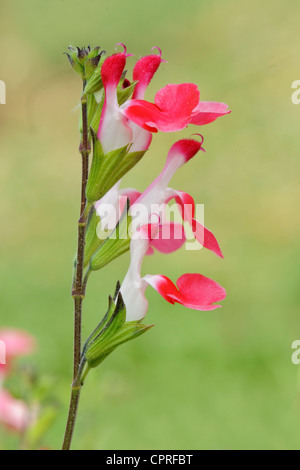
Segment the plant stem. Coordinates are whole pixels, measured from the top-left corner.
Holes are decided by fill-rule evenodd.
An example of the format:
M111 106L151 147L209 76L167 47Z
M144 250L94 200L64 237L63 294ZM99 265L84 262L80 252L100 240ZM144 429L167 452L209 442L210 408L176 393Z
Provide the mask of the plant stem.
M69 450L70 448L75 425L80 395L81 385L80 376L77 375L80 371L81 351L81 333L82 303L84 298L83 283L84 255L86 225L88 216L88 210L86 210L87 201L86 200L86 188L89 171L89 159L90 147L87 112L87 101L84 94L81 101L82 115L82 137L79 149L82 157L82 169L81 192L80 215L78 223L78 241L76 267L76 272L72 290L72 296L74 300L74 345L73 368L73 380L69 410L63 446L62 450Z

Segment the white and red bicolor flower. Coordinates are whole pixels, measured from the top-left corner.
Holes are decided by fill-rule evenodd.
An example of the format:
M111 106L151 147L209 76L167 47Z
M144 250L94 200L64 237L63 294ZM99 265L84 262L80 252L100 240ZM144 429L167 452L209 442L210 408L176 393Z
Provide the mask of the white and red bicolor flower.
M158 205L165 206L174 198L181 210L183 221L189 223L192 229L194 236L201 245L217 254L218 256L223 257L221 250L217 241L211 231L210 231L194 218L195 214L195 204L193 198L189 194L172 189L167 186L178 169L186 163L197 154L200 150L205 151L202 146L203 142L203 137L201 142L191 139L183 139L175 143L171 148L167 157L166 163L161 173L136 201L133 208L138 204L146 207L149 214ZM162 251L168 240L164 234L163 229L153 244L159 251ZM169 244L176 242L180 233L178 231L174 232L170 231ZM182 244L185 240L184 231L181 231L182 235Z
M123 109L123 112L125 116L147 131L155 133L159 131L166 132L173 132L182 130L190 124L201 125L211 123L219 117L231 113L227 104L219 102L200 101L200 93L196 84L189 83L181 84L170 84L159 90L155 96L154 103L151 103L142 99L133 99L127 102Z
M145 296L145 291L148 285L152 286L166 301L172 304L178 303L186 307L197 310L209 311L222 306L215 303L223 300L226 296L226 292L224 288L214 281L200 274L185 274L178 279L176 285L167 277L163 275L147 275L141 278L141 273L142 261L148 250L151 243L159 229L159 224L151 224L140 228L132 239L130 248L131 254L130 266L120 289L126 308L126 321L138 321L144 318L148 310L148 301Z
M130 202L130 215L132 219L133 232L140 227L151 222L153 214L158 214L159 211L161 229L154 238L147 254L152 254L154 248L163 253L170 253L175 251L181 247L186 239L183 225L166 220L165 215L168 203L172 200L176 202L181 214L183 222L188 223L196 240L204 247L212 251L218 256L223 257L220 247L213 233L202 224L195 219L195 203L193 198L188 194L168 187L170 181L178 169L186 163L197 154L201 150L205 151L202 146L203 142L203 137L201 142L191 139L183 139L176 142L171 148L168 154L165 166L160 174L146 190L142 193L134 189L127 189L119 190L119 183L107 193L107 195L95 205L98 214L102 219L106 213L106 220L113 220L117 223L121 212L118 208L124 208L127 197ZM108 200L111 205L111 210L114 214L114 219L109 216L109 207ZM111 230L112 226L107 227Z
M105 154L111 151L116 150L125 146L131 144L130 152L140 151L144 151L149 148L152 138L152 133L137 125L125 116L123 108L127 105L128 101L120 107L118 103L117 94L117 87L121 79L126 63L126 58L131 54L127 54L125 45L123 52L114 54L106 59L101 68L101 74L105 95L104 103L97 135L102 145L103 150ZM145 91L153 76L162 61L161 55L154 54L141 58L134 67L133 74L133 80L138 82L135 88L134 96L139 99L143 99Z

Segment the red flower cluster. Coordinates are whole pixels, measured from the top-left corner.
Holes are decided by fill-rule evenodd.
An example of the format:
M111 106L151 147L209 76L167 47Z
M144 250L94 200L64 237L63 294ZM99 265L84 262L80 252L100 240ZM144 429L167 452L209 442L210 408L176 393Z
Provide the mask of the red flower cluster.
M132 189L119 190L120 181L107 192L95 205L98 214L102 217L104 205L110 203L113 208L120 205L120 198L126 196L130 201L130 216L134 221L137 207L142 206L144 210L139 211L139 226L131 242L131 263L121 288L121 292L126 306L126 320L141 320L147 312L148 304L144 294L146 288L149 284L155 289L171 304L177 302L187 307L199 310L211 310L221 305L214 305L226 297L225 289L214 281L199 274L185 274L177 280L177 286L164 275L141 276L141 266L144 255L154 253L154 248L164 253L170 253L181 247L185 240L183 225L163 219L153 207L161 206L166 207L170 200L174 200L178 207L182 217L182 222L189 224L194 235L201 245L223 258L222 253L215 236L195 218L195 202L189 194L169 188L169 182L177 170L202 150L203 138L200 143L194 139L184 139L176 142L170 150L165 166L160 174L150 186L142 193ZM117 90L129 55L124 45L124 51L106 58L101 68L101 74L105 95L103 107L97 136L101 144L104 154L128 146L131 152L142 152L149 148L153 133L179 131L191 124L199 126L210 123L220 117L230 113L227 104L208 101L200 101L200 93L197 86L191 83L169 84L157 92L153 103L146 101L144 97L146 89L163 60L161 52L141 58L136 64L133 71L133 81L137 82L132 98L119 106ZM130 86L128 79L124 86ZM168 237L162 236L168 230ZM145 213L141 221L141 212ZM156 223L152 219L157 216ZM149 223L151 227L149 236Z

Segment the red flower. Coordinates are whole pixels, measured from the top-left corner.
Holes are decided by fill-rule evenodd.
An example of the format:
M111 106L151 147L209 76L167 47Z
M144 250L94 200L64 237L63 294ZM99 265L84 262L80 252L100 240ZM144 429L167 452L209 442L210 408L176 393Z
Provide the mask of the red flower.
M168 154L166 163L161 173L143 193L131 188L119 190L119 182L99 201L95 205L98 214L101 218L101 224L111 231L117 223L122 212L126 205L126 197L130 202L130 213L135 229L151 222L151 217L159 211L165 212L168 204L171 200L175 200L181 212L183 222L188 223L196 240L204 247L212 251L218 256L223 258L220 247L213 233L198 221L195 217L195 203L193 198L188 194L168 187L170 181L176 172L180 168L197 154L200 150L204 151L202 146L203 140L199 142L193 139L183 139L176 142L171 148ZM149 247L147 254L153 254L154 248L163 253L170 253L179 249L186 240L183 224L168 221L164 213L160 215L160 228Z
M200 101L200 93L197 86L191 83L177 84L170 84L158 91L155 97L154 104L144 100L138 99L134 99L129 101L123 105L122 110L123 114L142 128L151 132L172 132L182 130L190 124L200 125L207 124L214 121L219 117L231 113L226 103Z
M145 317L148 309L148 302L145 296L145 290L149 284L167 301L172 304L179 303L186 307L197 310L207 311L215 309L222 305L214 304L223 300L226 296L226 292L224 288L214 281L200 274L185 274L177 280L177 286L167 277L163 275L147 275L141 278L141 270L143 258L146 254L151 243L159 229L159 223L141 227L141 228L132 239L131 244L131 260L129 268L121 287L121 292L126 308L126 321L138 321Z
M124 105L120 107L117 98L117 87L125 67L127 56L126 49L124 45L124 51L113 55L107 58L104 62L101 69L101 75L105 93L105 99L102 111L98 132L98 137L105 153L121 148L131 143L130 152L141 151L147 150L150 145L152 138L151 133L144 130L129 119L124 116L122 109ZM133 96L140 99L144 97L145 90L162 61L161 55L154 54L141 58L136 64L133 71L133 80L138 81Z

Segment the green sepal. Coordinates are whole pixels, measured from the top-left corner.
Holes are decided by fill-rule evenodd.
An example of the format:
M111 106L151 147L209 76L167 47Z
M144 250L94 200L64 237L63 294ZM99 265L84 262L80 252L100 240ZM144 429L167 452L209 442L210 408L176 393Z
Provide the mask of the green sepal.
M96 105L92 119L89 122L90 127L96 136L98 131L98 130L102 112L104 101L104 92L99 102L96 97L96 94L90 95L87 96L91 97L91 95L96 103Z
M127 210L124 210L122 215L116 227L110 234L102 243L100 242L99 248L96 252L92 257L90 263L90 270L98 270L102 268L112 261L120 256L129 250L130 246L131 235L129 231L130 225L132 220L128 213L129 209L129 200L127 200Z
M126 154L129 146L125 146L119 149L109 152L105 156L100 142L93 133L93 158L86 190L86 197L89 202L93 203L102 198L106 193L118 180L114 176L115 170L118 166L120 160L123 160Z
M84 259L84 269L88 265L93 254L97 251L99 247L103 242L97 235L97 227L101 220L96 211L94 207L92 207L89 217L86 230L85 242Z
M146 149L145 151L129 152L125 155L119 163L118 167L114 169L116 170L114 175L115 181L112 186L118 181L129 171L142 159L146 152Z
M105 54L105 51L100 52L100 47L98 46L91 50L90 45L86 48L81 48L77 47L69 46L66 54L72 67L81 77L85 81L91 77L101 61L101 57Z
M85 63L85 79L88 80L91 78L98 66L101 56L100 54L95 57L87 59Z
M101 109L99 114L99 106L94 96L95 95L87 95L86 97L87 101L88 119L89 127L92 127L91 123L94 121L96 115L100 114L99 116L99 120L98 124L99 126L100 119L101 113ZM82 131L82 118L80 121L80 125L81 125L80 131Z
M84 92L86 95L93 94L99 91L103 88L101 73L101 68L103 63L105 59L105 51L102 51L99 55L94 58L88 59L86 63L86 74L87 82L84 89ZM97 66L96 64L97 61Z
M126 102L131 96L134 91L135 87L138 82L139 81L134 81L136 82L132 82L129 87L118 89L117 92L117 97L119 106L120 106Z
M97 326L86 342L83 348L82 355L82 357L85 357L85 353L87 350L101 334L103 331L105 327L109 322L116 308L116 303L115 305L116 297L112 298L113 297L109 296L109 302L108 309L105 315L101 321ZM118 283L118 286L120 290L120 283Z
M130 152L130 145L114 150L104 155L104 153L100 142L94 132L92 132L93 144L93 158L88 181L86 191L87 200L91 203L93 203L100 199L131 169L139 162L144 155L146 151Z
M70 64L76 73L80 75L83 79L84 75L84 67L82 63L78 56L78 49L71 46L68 47L68 52L65 52L69 60Z
M86 188L86 196L87 200L91 202L95 202L101 198L101 186L98 180L100 175L104 160L104 155L102 147L100 142L92 132L93 148L93 158L88 180Z
M117 295L117 299L115 300L110 297L109 302L109 308L107 313L104 318L87 341L84 347L82 356L85 360L87 362L88 368L95 368L112 352L119 346L141 335L154 326L154 325L147 326L138 321L126 322L126 309L120 291Z

